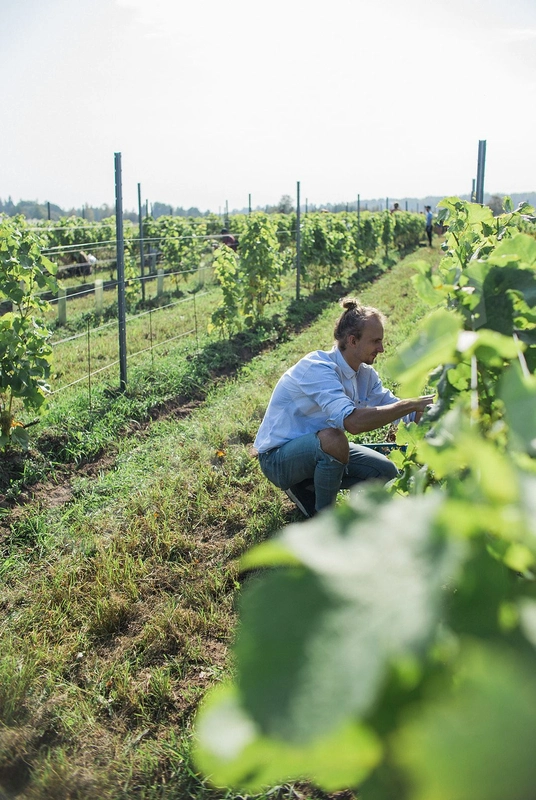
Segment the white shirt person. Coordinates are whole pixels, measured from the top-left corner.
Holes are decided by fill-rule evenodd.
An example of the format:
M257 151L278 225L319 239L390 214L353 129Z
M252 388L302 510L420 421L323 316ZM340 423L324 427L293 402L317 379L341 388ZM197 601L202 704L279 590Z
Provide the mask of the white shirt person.
M389 389L385 388L372 365L377 355L383 351L384 317L377 309L360 305L356 300L348 298L340 302L344 309L335 327L335 347L330 351L316 351L308 354L287 371L277 383L255 440L262 471L271 482L285 491L307 517L334 503L339 490L369 479L388 481L397 475L397 468L387 457L369 448L349 442L345 433L355 434L371 431L393 422L419 420L424 410L434 400L432 395L400 401Z

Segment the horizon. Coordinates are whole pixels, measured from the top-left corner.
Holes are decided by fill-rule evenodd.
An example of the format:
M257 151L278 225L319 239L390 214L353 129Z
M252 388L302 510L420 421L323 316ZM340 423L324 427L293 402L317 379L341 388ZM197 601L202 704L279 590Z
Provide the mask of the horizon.
M409 212L421 211L425 204L430 202L436 204L446 197L458 197L463 200L470 201L471 197L469 191L452 195L424 195L420 197L365 198L360 200L361 211L370 210L376 211L391 208L395 202L403 205L407 204L408 208L400 208ZM50 203L51 211L69 214L73 212L81 212L78 216L83 218L85 210L96 210L109 209L115 214L115 202L96 205L73 206L69 208L65 208L52 201L44 201L20 198L16 203L10 195L6 200L0 197L0 205L11 201L15 207L20 204L33 205L43 209ZM169 207L173 215L178 215L178 212L197 211L203 216L211 214L223 216L226 212L224 207L220 207L218 211L214 209L203 209L196 206L177 206L157 200L151 201L147 200L142 202L142 216L147 206L153 211L153 206ZM300 198L300 210L305 211L309 210L314 211L346 205L348 212L355 212L357 208L357 198L352 201L328 201L317 204L308 204L307 199ZM515 202L526 202L536 205L536 191L504 193L491 193L484 191L484 205L488 204L494 196L516 198ZM279 203L251 206L252 213L269 209L271 214ZM228 215L248 213L248 205L228 209ZM127 208L123 205L123 215L138 215L138 208ZM293 211L295 211L297 198L290 198L293 202ZM161 211L158 216L164 215ZM530 199L533 194L535 199ZM283 194L280 199L284 198Z

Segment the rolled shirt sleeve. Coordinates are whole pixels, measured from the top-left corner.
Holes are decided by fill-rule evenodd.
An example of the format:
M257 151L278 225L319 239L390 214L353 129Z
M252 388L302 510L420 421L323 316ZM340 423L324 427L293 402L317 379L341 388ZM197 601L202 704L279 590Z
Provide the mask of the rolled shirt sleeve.
M362 364L357 374L358 396L355 404L357 408L362 407L378 407L392 404L398 402L399 398L383 385L376 371L373 367ZM413 412L395 421L394 425L402 421L408 423L415 420L415 412Z

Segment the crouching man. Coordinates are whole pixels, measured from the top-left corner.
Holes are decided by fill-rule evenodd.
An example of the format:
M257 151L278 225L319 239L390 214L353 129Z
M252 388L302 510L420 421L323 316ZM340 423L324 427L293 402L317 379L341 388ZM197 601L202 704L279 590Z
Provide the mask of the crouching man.
M397 475L397 468L387 457L369 448L349 442L345 433L356 434L371 431L401 420L419 422L423 412L433 401L433 395L401 400L383 386L373 364L377 355L383 352L384 316L377 309L360 305L354 298L346 298L340 302L344 310L337 322L334 330L335 344L330 352L318 350L303 357L280 378L274 390L254 443L262 472L273 484L282 489L308 518L334 502L339 490L348 488L361 481L374 479L386 482Z

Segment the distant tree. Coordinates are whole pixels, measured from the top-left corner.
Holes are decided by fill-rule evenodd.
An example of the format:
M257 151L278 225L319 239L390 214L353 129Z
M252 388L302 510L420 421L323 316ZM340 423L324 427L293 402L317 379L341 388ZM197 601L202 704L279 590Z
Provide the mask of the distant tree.
M492 195L488 203L489 208L491 208L494 216L498 216L503 213L503 198L499 195Z
M27 219L31 219L38 220L47 218L47 207L34 201L26 201L20 200L16 207L16 214L22 215Z
M16 208L11 197L12 196L9 196L8 200L7 200L3 209L4 212L10 216L12 216L16 213L15 208Z
M288 195L283 195L280 200L277 206L276 210L278 213L289 214L293 212L294 210L293 202L292 198Z
M160 217L169 215L170 208L169 204L165 204L157 201L152 204L152 216L155 220Z

